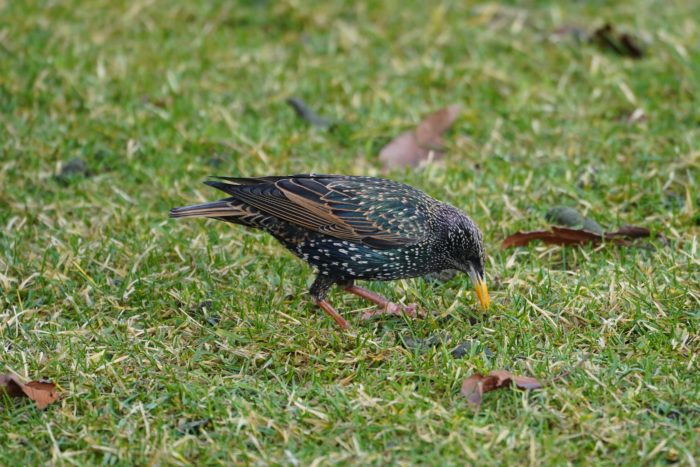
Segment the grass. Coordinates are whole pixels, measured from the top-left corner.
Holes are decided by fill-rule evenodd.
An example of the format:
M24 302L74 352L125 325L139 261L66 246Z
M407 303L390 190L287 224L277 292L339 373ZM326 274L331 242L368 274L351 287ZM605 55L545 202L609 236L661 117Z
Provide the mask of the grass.
M60 402L41 412L27 402L0 398L0 448L2 463L13 464L484 464L697 464L700 455L699 286L698 225L700 149L700 7L693 1L567 2L565 7L542 1L480 4L388 1L359 4L290 2L0 1L0 372L54 379L65 394ZM479 312L465 276L437 284L419 280L370 284L373 289L433 312L430 318L416 322L390 318L361 325L362 301L334 292L330 297L355 326L343 334L308 301L311 271L264 234L214 222L167 220L168 208L219 196L199 182L211 173L253 175L308 172L379 174L377 152L387 141L431 111L454 102L465 110L447 136L448 157L424 170L389 174L466 210L484 230L489 252L487 273L494 305L488 315ZM573 206L612 228L625 223L644 225L667 237L648 248L562 248L539 245L501 252L499 242L512 231L543 227L545 210L557 203ZM507 390L488 394L476 413L458 393L466 375L502 368L548 380L574 367L587 354L590 358L557 383L532 393ZM649 54L641 60L626 59L552 31L569 24L590 30L608 21L643 38ZM340 124L330 132L307 127L283 102L294 94ZM465 358L453 358L450 345L407 350L401 340L439 334L476 344ZM83 159L89 172L55 177L72 159ZM627 121L638 108L645 114L640 122Z

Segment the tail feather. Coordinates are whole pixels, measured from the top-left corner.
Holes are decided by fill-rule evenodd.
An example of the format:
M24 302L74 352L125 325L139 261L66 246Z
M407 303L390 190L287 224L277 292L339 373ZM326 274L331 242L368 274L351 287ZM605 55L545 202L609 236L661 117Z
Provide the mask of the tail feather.
M263 213L240 200L236 199L241 190L252 185L269 186L278 181L291 177L305 178L317 176L312 174L299 174L301 175L284 176L238 177L211 176L211 179L204 181L206 185L216 188L232 196L224 200L181 207L171 209L168 215L172 218L197 217L220 218L226 217L227 221L247 224L257 220Z
M232 183L216 180L207 180L203 183L220 190L230 195L235 195L236 189L241 187L241 184Z
M169 216L172 218L195 217L217 217L236 216L241 214L240 206L233 205L230 201L220 200L221 201L211 202L193 205L174 208L169 211Z
M221 180L225 180L227 182L231 184L242 185L254 185L262 183L273 183L282 179L289 178L288 176L274 176L252 177L240 177L218 176L210 176L210 178Z
M294 178L306 179L307 178L328 178L339 177L335 175L299 174L295 175L281 176L246 177L210 176L210 180L203 181L206 185L211 186L227 193L235 197L237 190L244 186L259 185L265 186L274 184L279 181Z

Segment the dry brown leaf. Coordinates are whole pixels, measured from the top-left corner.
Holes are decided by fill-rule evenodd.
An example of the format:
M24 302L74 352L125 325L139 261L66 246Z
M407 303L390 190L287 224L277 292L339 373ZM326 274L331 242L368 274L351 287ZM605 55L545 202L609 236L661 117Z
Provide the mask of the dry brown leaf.
M443 156L443 144L442 135L452 125L459 114L461 108L457 105L451 105L427 116L415 129L400 134L389 143L380 151L379 158L382 163L384 170L403 167L416 167L430 158L431 154L434 160Z
M441 146L443 133L449 129L459 115L460 109L459 105L451 105L435 112L426 117L418 126L415 131L418 144L422 147Z
M474 374L465 379L462 385L461 394L466 397L470 405L477 408L481 405L484 393L512 385L513 383L517 388L527 390L538 389L544 386L537 379L530 377L514 375L508 371L502 370L496 370L491 372L486 376L479 374Z
M467 397L469 404L475 407L479 407L481 405L483 398L483 381L485 377L479 374L474 374L464 380L460 391L463 396Z
M559 227L553 227L548 231L518 232L507 237L502 244L502 249L506 249L521 246L525 246L535 240L541 240L547 244L566 245L580 245L588 243L592 243L596 244L606 240L619 245L630 245L625 239L646 238L651 235L649 229L641 227L631 226L624 226L618 230L601 235L581 229L574 229Z
M0 391L6 392L9 396L14 397L24 397L24 394L21 388L21 383L15 375L0 375Z
M0 392L4 392L13 397L26 397L34 401L39 409L43 409L58 399L58 392L54 383L43 381L32 381L24 384L18 376L11 374L6 375L0 375Z
M648 228L629 225L626 225L613 232L609 232L604 235L607 237L615 237L638 238L647 238L651 236L651 232Z
M602 241L603 237L600 235L580 229L574 229L558 227L553 227L550 231L543 231L519 232L507 237L502 244L502 248L505 249L520 246L525 246L535 240L543 240L546 244L569 245L578 245L588 243L596 243Z
M35 402L38 408L42 409L55 402L58 398L58 393L55 384L51 382L37 381L32 381L25 384L22 388L23 392L31 399Z

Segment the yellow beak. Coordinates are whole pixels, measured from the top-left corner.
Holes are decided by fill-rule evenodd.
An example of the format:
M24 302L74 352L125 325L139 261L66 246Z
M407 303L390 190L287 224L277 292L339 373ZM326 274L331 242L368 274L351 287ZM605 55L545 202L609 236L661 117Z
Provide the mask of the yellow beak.
M488 290L486 283L482 280L475 281L475 290L479 301L482 308L485 310L489 309L490 302Z

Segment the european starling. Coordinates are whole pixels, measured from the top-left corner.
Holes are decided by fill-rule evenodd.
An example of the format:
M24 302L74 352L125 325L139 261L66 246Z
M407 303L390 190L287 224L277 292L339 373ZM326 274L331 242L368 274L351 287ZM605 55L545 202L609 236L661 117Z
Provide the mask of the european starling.
M319 272L309 291L316 304L332 317L341 328L349 328L348 323L325 299L328 290L335 284L378 305L379 311L365 314L364 318L377 314L416 315L415 305L400 306L375 293L355 285L355 280L376 280L385 281L419 276L447 269L457 269L469 274L482 308L489 308L489 295L484 279L484 251L482 235L475 223L460 210L430 197L421 191L405 184L379 178L354 176L309 174L250 178L228 177L214 177L204 183L227 193L230 197L218 201L171 209L170 217L208 217L267 231L292 252L315 268Z

